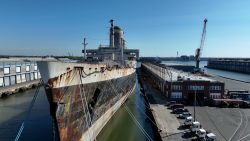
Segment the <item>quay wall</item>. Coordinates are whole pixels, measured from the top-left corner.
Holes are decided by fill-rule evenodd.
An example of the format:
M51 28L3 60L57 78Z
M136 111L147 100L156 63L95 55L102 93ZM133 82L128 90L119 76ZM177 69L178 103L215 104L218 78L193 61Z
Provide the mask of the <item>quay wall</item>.
M250 74L250 60L228 60L212 59L214 60L209 60L208 63L207 68L210 68L223 70L237 72L243 73Z

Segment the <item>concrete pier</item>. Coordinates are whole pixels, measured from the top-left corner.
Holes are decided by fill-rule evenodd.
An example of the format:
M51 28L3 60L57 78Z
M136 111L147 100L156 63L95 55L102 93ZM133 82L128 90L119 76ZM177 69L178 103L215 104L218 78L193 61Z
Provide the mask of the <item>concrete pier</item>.
M179 130L178 128L180 127L180 123L173 113L171 115L171 110L166 108L167 97L164 95L162 93L155 84L146 74L141 72L142 71L138 71L139 75L139 81L143 89L142 91L147 103L148 107L147 107L152 115L152 120L157 127L156 128L156 133L159 139L159 140L166 141L172 140L173 141L179 141L183 140L181 136L182 136L183 130Z
M40 79L38 79L36 80L30 81L22 83L9 86L4 87L0 89L0 98L6 96L19 92L29 89L36 87L40 85Z

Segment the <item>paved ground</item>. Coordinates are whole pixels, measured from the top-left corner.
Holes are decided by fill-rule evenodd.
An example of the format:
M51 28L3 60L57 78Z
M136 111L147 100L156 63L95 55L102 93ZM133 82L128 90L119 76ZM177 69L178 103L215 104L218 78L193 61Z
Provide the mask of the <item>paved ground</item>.
M221 81L225 83L225 90L246 90L250 91L250 83L240 82L242 81L237 81L225 78L218 76L213 76L215 80L217 80Z
M183 131L178 129L179 125L180 127L180 123L178 120L175 116L175 115L170 113L171 111L165 106L166 102L166 97L161 94L161 92L154 88L146 81L143 82L144 89L150 103L149 105L151 109L153 115L157 126L160 131L159 132L161 137L163 141L171 141L169 140L176 141L180 141L182 140L181 135Z
M250 113L250 109L230 108L226 108L206 107L196 107L196 118L202 125L205 130L215 133L219 141L245 141L250 140ZM192 114L193 116L193 107L186 107Z

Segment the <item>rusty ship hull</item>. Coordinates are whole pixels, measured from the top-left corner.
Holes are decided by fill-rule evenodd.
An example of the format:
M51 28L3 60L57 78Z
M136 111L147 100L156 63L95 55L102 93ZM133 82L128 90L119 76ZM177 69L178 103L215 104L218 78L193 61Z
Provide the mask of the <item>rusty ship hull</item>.
M54 120L54 123L58 139L64 141L93 141L112 116L126 100L130 94L134 92L136 83L135 62L132 62L124 67L112 66L105 64L72 63L58 62L38 62L38 66L42 77L46 85L47 96L49 101L51 114Z

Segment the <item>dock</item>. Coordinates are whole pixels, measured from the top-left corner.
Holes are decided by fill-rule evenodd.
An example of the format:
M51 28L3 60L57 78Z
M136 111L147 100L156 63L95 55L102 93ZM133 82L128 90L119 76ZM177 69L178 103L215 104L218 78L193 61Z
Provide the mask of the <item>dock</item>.
M167 141L171 140L175 141L182 140L181 136L180 135L183 131L178 129L178 128L180 125L179 121L178 120L175 116L174 114L171 114L171 110L169 109L165 106L167 99L159 90L152 86L152 85L149 81L149 80L142 76L141 83L142 86L144 91L144 94L148 100L149 104L148 102L149 107L154 119L156 126L157 124L158 131L157 131L162 141Z
M34 88L40 85L41 84L40 81L41 83L40 79L35 80L31 81L30 81L17 84L9 86L4 87L0 89L0 98L3 97L10 95L15 93L24 91L28 89Z

